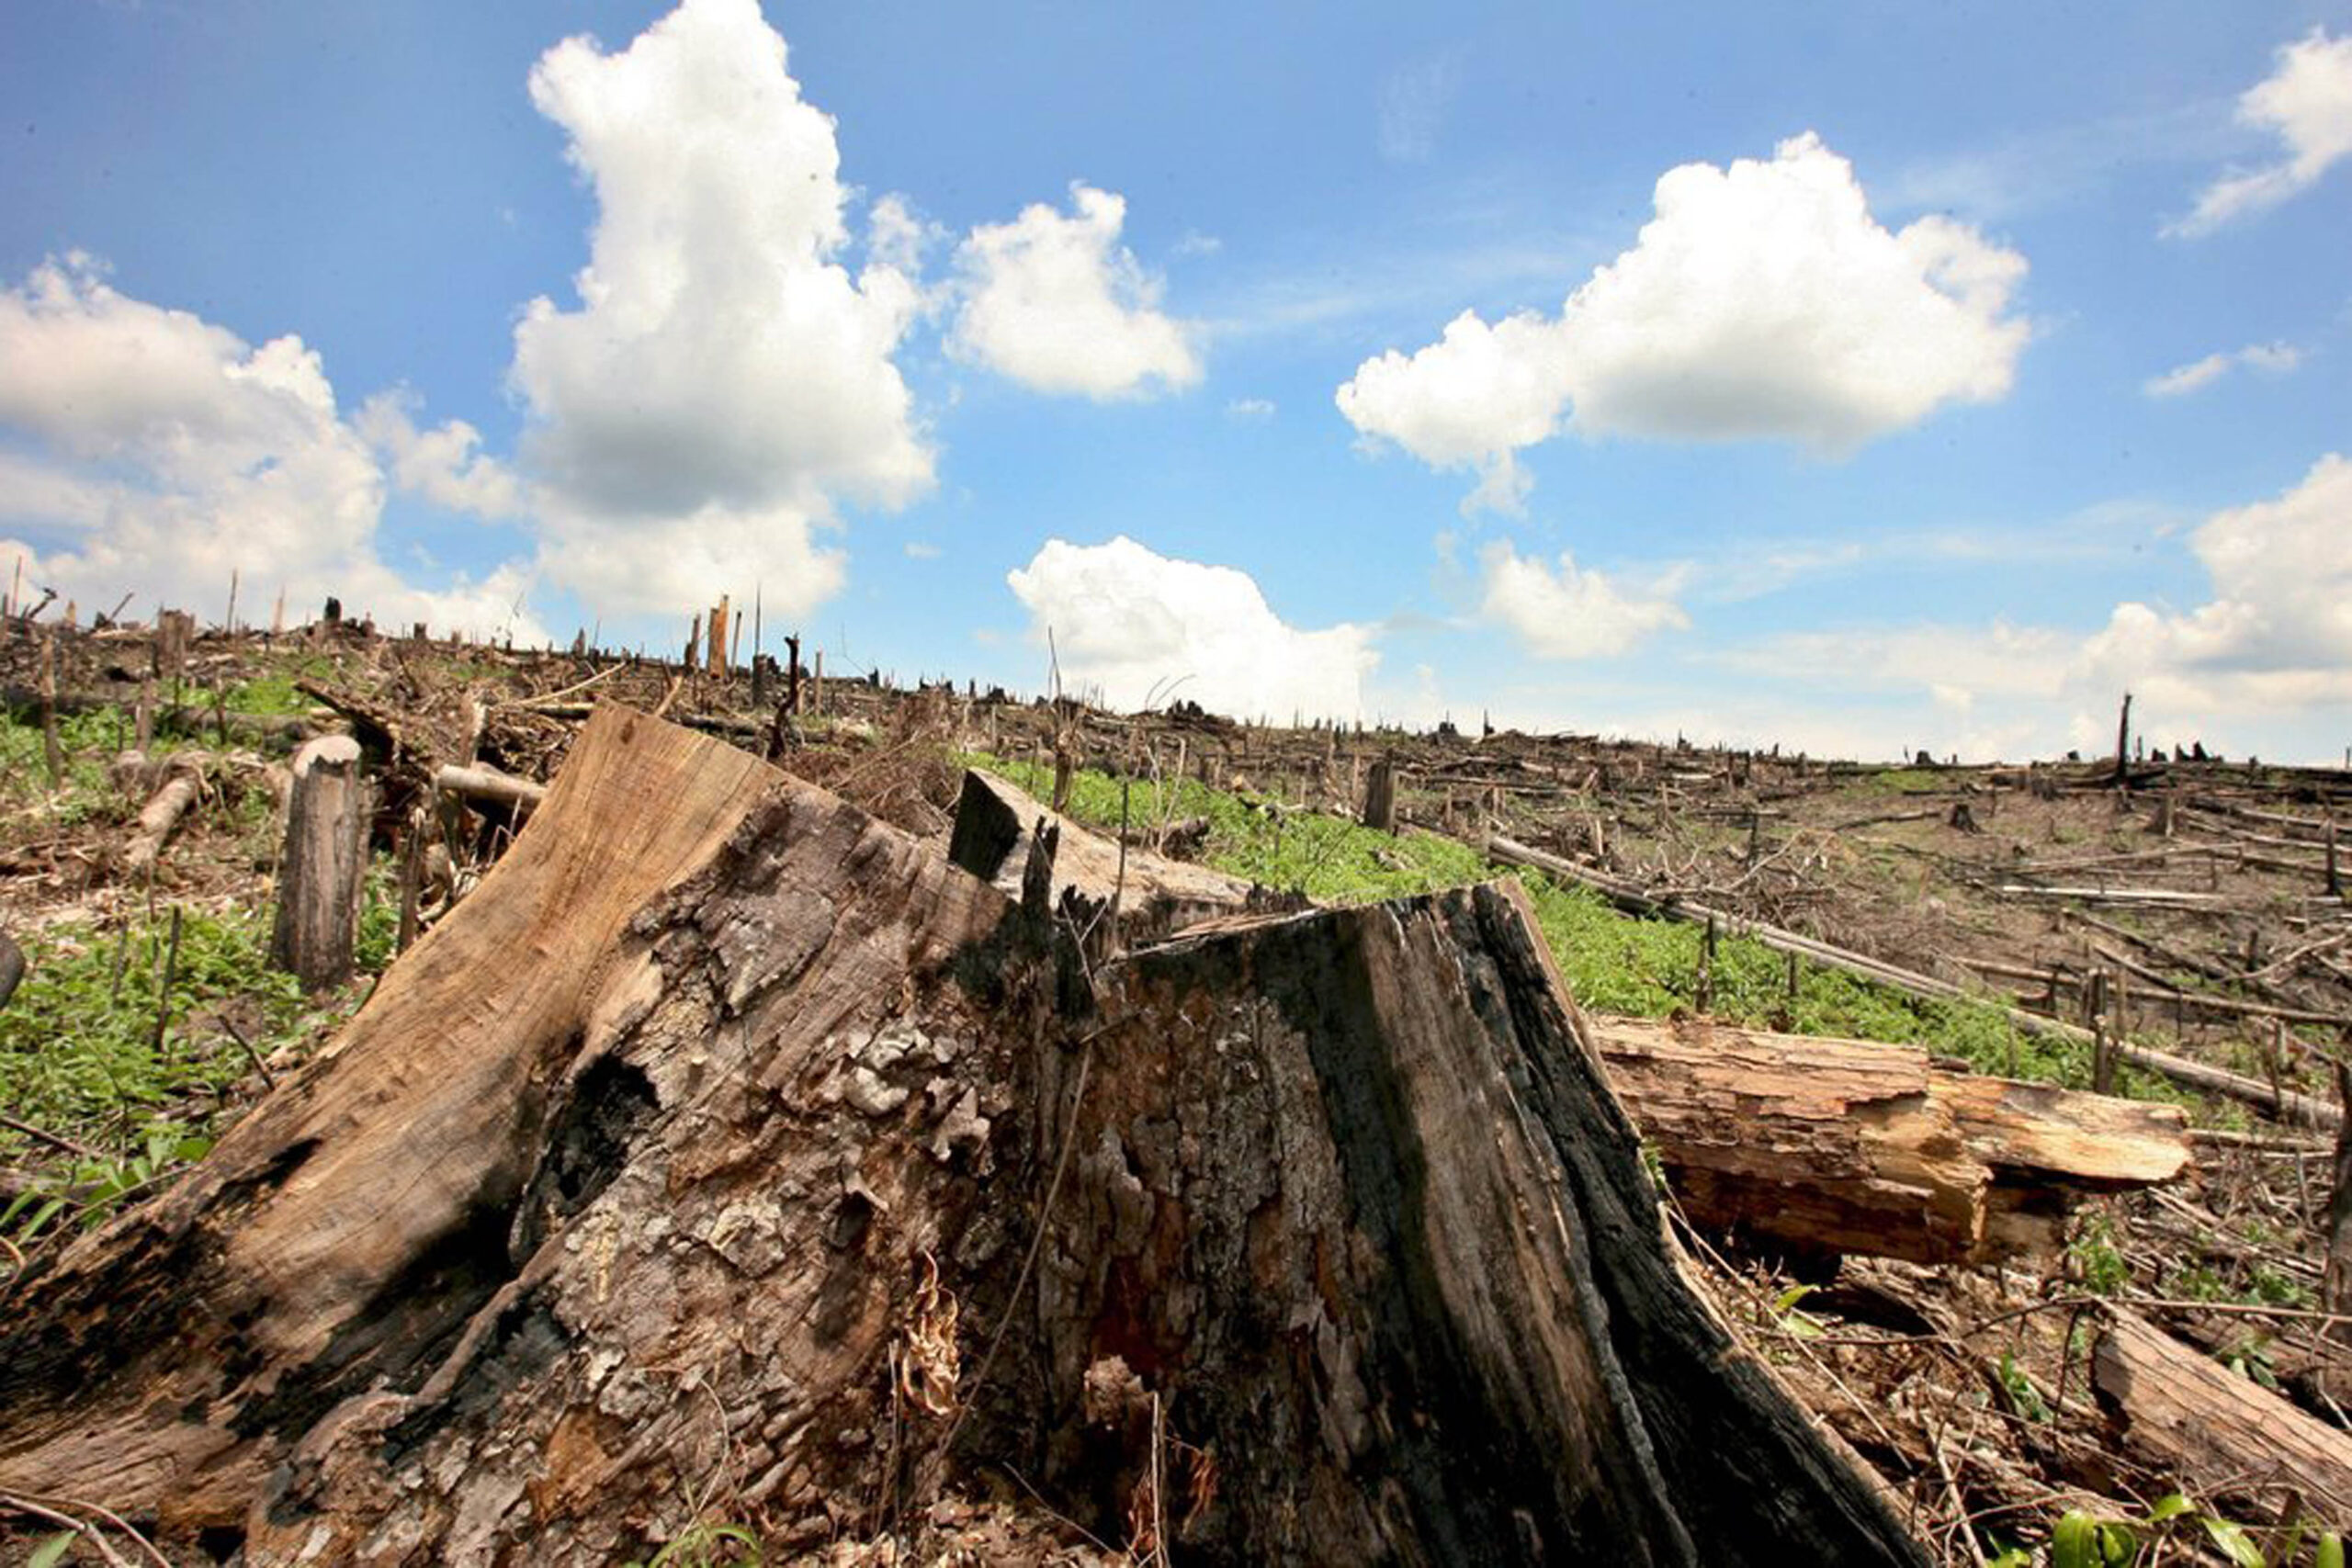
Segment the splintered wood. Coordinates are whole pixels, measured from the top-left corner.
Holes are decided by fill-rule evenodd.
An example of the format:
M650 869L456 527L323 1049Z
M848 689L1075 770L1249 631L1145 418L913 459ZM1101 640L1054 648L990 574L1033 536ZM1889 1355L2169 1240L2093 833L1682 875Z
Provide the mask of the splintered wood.
M1353 909L1227 919L1092 969L1059 929L907 835L719 743L613 708L599 711L512 851L387 976L335 1043L268 1097L178 1186L24 1271L0 1330L0 1493L76 1497L243 1551L246 1563L608 1563L677 1537L700 1504L752 1518L785 1557L888 1536L910 1550L1009 1454L1045 1499L1097 1537L1221 1562L1925 1562L1876 1484L1736 1343L1687 1281L1630 1124L1515 893L1487 886Z

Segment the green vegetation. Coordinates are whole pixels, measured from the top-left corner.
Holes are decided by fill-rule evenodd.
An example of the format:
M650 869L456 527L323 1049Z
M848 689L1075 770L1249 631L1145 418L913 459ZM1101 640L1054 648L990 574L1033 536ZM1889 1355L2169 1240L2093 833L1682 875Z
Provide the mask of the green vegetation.
M183 911L175 962L170 952L171 918L160 912L110 932L82 923L55 925L22 937L28 971L0 1021L0 1101L20 1119L86 1145L125 1153L141 1148L156 1126L184 1133L191 1109L201 1120L217 1093L253 1069L220 1020L232 1017L256 1050L266 1053L303 1029L307 1009L295 981L266 965L266 913ZM156 1022L167 962L172 980L159 1049ZM0 1150L21 1151L21 1134L0 1129Z

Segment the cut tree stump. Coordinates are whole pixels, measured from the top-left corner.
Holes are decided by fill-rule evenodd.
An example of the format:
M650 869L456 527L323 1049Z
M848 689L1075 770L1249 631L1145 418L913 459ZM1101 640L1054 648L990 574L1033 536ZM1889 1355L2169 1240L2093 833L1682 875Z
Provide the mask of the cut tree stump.
M1089 974L1058 930L918 840L714 740L609 707L577 739L544 805L477 890L388 971L370 1005L171 1190L26 1269L0 1325L0 1492L94 1502L267 1563L592 1563L646 1556L703 1517L759 1520L776 1558L891 1533L919 1560L935 1505L1013 1465L1056 1512L1131 1547L1146 1526L1188 1562L1925 1562L1879 1485L1735 1341L1688 1280L1628 1123L1514 890L1487 886L1355 909L1220 921Z
M297 976L307 990L316 991L338 987L352 976L359 901L365 869L369 812L367 784L360 772L360 744L349 736L325 736L306 743L292 759L271 955L273 964Z
M2093 1355L2093 1384L2124 1446L2169 1483L2201 1499L2226 1499L2260 1511L2260 1523L2285 1523L2298 1517L2338 1531L2352 1529L2352 1437L2318 1420L2291 1404L2125 1310L2111 1309Z

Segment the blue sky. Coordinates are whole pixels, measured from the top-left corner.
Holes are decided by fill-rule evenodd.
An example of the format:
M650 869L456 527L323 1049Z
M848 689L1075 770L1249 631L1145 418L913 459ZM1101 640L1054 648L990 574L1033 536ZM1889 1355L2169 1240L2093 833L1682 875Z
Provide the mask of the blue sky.
M1268 7L540 5L24 4L0 31L0 568L99 608L128 593L220 617L235 570L245 620L334 593L388 621L674 646L699 604L759 592L770 632L803 628L830 663L1040 687L1050 626L1064 680L1127 706L1172 692L1225 709L1736 740L1877 757L1914 749L2007 758L2107 744L2126 688L2153 739L2337 761L2352 738L2352 19L2344 6Z

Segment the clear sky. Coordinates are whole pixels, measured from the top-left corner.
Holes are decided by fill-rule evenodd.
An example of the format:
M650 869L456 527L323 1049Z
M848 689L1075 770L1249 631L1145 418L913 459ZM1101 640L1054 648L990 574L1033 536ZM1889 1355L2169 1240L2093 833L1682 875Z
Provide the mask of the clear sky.
M670 647L722 592L850 668L1043 686L1049 626L1063 681L1130 706L1170 694L1230 712L1456 722L1767 744L1879 758L1915 749L2005 758L2109 746L2123 691L2153 740L2334 762L2352 745L2352 9L2344 5L1317 6L839 5L13 0L0 36L0 569L94 607L175 605L265 623L279 591L303 615L330 592L386 623Z

